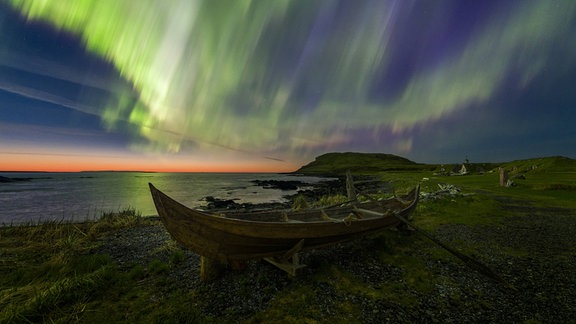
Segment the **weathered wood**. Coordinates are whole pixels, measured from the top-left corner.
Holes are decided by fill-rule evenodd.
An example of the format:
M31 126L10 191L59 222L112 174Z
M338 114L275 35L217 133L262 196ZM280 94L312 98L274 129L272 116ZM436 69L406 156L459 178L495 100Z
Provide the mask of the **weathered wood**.
M226 267L226 264L218 260L211 259L203 256L201 258L200 277L202 281L210 281L219 278L222 274Z
M292 257L296 254L301 251L304 246L305 240L306 239L302 239L297 243L289 250L284 253L284 255L278 256L278 258L283 259L288 259Z
M263 212L241 213L227 213L222 218L200 211L188 208L172 199L150 184L150 188L157 211L163 224L174 239L192 251L207 258L221 261L258 259L282 256L303 239L301 251L348 241L379 231L385 228L398 225L400 221L393 216L345 220L352 210L352 206L324 209L324 213L329 213L331 220L322 220L322 210L290 211L275 210ZM389 209L406 216L414 210L418 201L418 186L411 193L403 198L411 202L406 206L394 199L358 205L362 208L385 212ZM289 222L281 221L285 212L288 219L298 222Z
M305 241L306 240L302 239L283 255L277 257L267 258L263 259L272 264L282 270L286 272L291 276L296 276L299 269L303 268L307 265L300 264L299 260L299 256L298 252L300 252L304 245Z
M388 213L386 214L369 210L364 209L360 208L357 208L353 211L367 216L374 217L381 217L393 215L393 212Z
M499 170L499 182L500 186L506 186L509 178L508 173L508 171L504 168L500 167Z
M346 173L346 187L348 200L355 201L357 200L357 196L352 175L349 169Z
M292 261L273 257L271 258L264 258L264 260L268 262L287 273L291 276L296 276L299 270L307 266L299 262L299 255L300 254L296 253L292 255L291 260Z
M229 259L228 264L232 270L234 270L238 271L246 269L247 265L247 262L244 260L230 260Z

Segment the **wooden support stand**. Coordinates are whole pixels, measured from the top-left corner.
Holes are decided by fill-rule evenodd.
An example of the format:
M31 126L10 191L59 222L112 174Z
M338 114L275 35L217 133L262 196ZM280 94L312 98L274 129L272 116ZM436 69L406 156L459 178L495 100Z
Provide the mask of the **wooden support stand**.
M298 272L298 270L303 268L307 266L299 263L299 257L298 253L297 253L292 256L291 261L287 260L283 260L278 258L265 258L263 259L270 263L289 274L291 276L296 276Z
M296 276L298 270L307 266L299 263L299 257L298 252L300 252L304 245L305 241L306 240L302 239L283 255L275 257L269 258L263 258L268 262L274 265L280 269L286 272L291 276Z
M217 278L221 276L226 267L226 264L220 261L211 259L203 256L201 258L200 277L202 281L210 281Z

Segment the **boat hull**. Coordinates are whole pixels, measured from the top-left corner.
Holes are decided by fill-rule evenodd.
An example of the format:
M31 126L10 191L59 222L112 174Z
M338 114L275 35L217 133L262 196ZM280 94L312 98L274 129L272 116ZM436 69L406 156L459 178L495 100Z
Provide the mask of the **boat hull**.
M411 192L410 202L405 203L391 200L379 209L385 215L380 217L362 217L349 208L338 208L299 212L278 211L255 213L230 213L224 217L188 208L168 196L150 184L150 188L157 211L163 224L174 239L185 247L205 257L225 261L256 259L283 256L297 246L300 251L348 241L376 232L388 227L399 225L401 221L391 213L406 217L415 209L418 199L418 188ZM375 208L377 204L372 204L371 209ZM395 205L395 209L389 208Z

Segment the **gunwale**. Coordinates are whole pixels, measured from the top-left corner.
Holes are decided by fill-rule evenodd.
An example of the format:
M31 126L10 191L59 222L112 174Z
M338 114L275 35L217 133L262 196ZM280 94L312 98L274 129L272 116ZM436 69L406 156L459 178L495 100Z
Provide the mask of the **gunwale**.
M161 221L174 239L187 248L203 256L224 261L255 259L273 257L284 254L289 251L303 240L301 249L305 250L334 244L347 241L376 232L388 227L399 225L401 221L393 215L378 217L368 217L347 221L342 219L324 220L316 220L301 222L265 221L224 217L189 208L173 199L149 183L152 196ZM408 216L415 208L418 201L419 185L409 195L411 200L405 207L392 211L402 216ZM292 212L281 211L261 212L260 217L266 214L282 216L282 213L287 213L290 219L313 213L321 214L320 210ZM251 213L230 213L230 216L249 218ZM353 209L340 207L326 210L341 212L351 211Z

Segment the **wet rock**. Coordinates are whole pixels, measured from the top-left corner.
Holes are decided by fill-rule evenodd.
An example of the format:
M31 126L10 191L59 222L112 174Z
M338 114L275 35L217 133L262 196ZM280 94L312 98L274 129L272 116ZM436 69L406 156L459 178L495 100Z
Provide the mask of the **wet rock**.
M18 182L29 181L33 179L31 178L12 178L1 176L0 177L0 183L5 183Z
M207 205L208 209L238 209L239 205L232 199L222 199L216 198L212 196L206 196L201 200L205 200L208 204Z
M260 186L266 189L276 189L285 191L292 190L296 190L300 187L306 186L310 185L302 181L294 180L287 181L283 180L253 180L252 182L259 186Z

